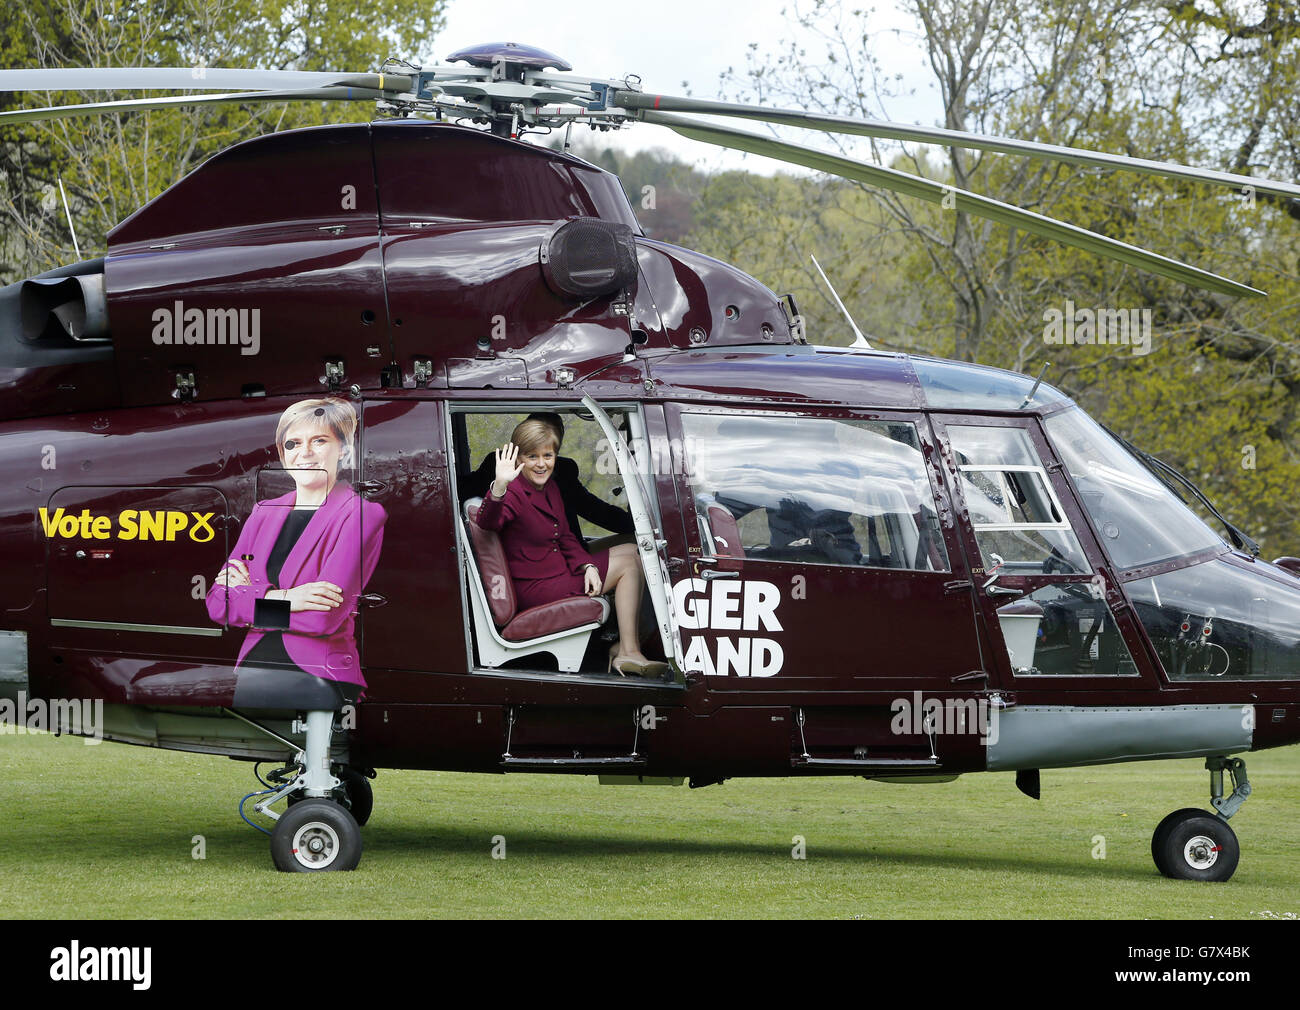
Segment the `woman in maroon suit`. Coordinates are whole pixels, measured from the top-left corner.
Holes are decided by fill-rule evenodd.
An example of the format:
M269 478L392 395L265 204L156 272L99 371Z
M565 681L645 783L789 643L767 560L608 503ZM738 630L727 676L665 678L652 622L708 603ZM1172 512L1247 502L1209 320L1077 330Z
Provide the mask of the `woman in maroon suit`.
M571 596L594 596L613 591L620 639L610 655L610 668L625 674L657 675L667 671L666 665L649 661L639 649L638 618L642 587L637 549L629 543L590 555L569 526L559 489L551 479L561 442L554 428L541 420L526 420L515 428L511 442L496 451L496 476L478 511L476 521L481 528L500 533L519 607L525 609Z

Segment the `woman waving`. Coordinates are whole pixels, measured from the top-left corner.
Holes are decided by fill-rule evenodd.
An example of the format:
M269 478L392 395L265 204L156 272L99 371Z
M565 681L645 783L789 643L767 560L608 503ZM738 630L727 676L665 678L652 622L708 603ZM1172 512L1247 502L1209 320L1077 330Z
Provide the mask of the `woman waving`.
M561 442L555 429L542 420L526 420L516 427L509 442L495 453L496 475L475 519L480 527L500 534L519 607L527 609L570 596L595 596L613 591L620 640L610 654L610 668L621 673L658 677L669 670L666 664L651 662L640 651L637 631L642 582L636 547L625 544L589 555L569 526L560 492L551 479Z

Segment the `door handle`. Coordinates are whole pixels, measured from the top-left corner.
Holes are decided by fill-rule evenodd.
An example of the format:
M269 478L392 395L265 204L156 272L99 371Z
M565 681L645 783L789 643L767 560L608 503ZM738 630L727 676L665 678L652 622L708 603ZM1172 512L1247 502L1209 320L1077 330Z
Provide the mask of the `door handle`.
M1024 591L1019 589L994 585L987 585L986 592L991 596L1020 596L1024 595Z
M385 482L377 480L368 480L362 481L354 482L353 489L365 497L372 499L382 494L388 490L388 486Z
M704 580L709 580L725 578L738 578L740 573L736 571L723 571L712 569L706 569L700 573L700 577Z

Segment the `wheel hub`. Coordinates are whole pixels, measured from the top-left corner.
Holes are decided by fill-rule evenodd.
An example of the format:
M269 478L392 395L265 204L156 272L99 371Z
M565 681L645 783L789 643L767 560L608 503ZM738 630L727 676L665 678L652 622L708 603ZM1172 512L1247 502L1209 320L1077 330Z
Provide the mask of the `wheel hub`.
M1204 870L1213 866L1217 860L1221 850L1214 840L1204 835L1198 835L1188 840L1184 848L1184 857L1188 865L1198 870Z
M339 852L339 837L331 826L321 822L311 822L300 827L294 836L292 850L294 857L304 866L314 869L323 869L333 862Z

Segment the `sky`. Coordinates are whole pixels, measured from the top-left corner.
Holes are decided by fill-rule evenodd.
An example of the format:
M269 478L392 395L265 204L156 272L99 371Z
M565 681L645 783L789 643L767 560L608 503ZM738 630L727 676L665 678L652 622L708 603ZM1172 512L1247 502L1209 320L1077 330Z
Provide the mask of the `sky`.
M656 0L644 4L547 5L521 0L451 0L446 12L447 27L434 43L434 55L440 63L458 49L484 42L515 42L543 48L567 60L576 71L611 80L640 74L645 90L680 95L688 93L697 98L720 98L719 75L731 67L742 73L750 43L758 43L761 51L792 36L807 38L809 55L821 48L782 13L787 0L757 0L749 7L712 0ZM870 29L879 32L880 53L889 53L887 72L904 74L904 83L917 89L914 97L891 104L888 119L935 124L941 122L942 110L928 77L910 19L885 0L870 17ZM662 147L706 170L742 168L761 173L792 169L770 160L720 149L681 138L667 129L642 124L601 136L602 143L628 150ZM784 139L830 149L825 139L804 131L784 133ZM729 125L761 132L762 126L733 120ZM574 128L574 142L592 134Z

